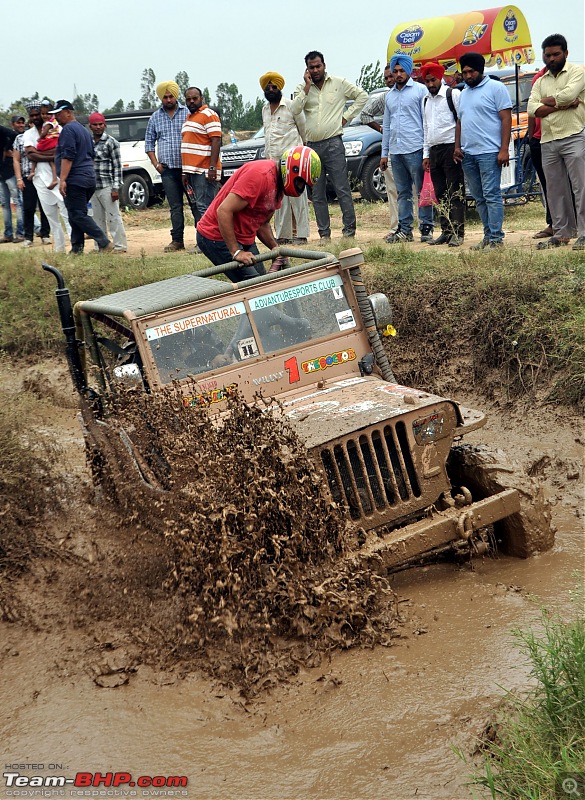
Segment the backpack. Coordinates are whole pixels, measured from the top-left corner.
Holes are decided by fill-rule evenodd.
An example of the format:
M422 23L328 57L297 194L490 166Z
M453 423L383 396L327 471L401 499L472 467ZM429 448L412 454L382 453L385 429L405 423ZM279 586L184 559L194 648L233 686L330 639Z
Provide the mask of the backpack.
M457 122L458 118L457 112L455 108L452 96L453 91L452 87L447 87L446 97L449 109L450 109L453 115L455 122ZM428 100L428 96L424 98L424 105L425 109Z

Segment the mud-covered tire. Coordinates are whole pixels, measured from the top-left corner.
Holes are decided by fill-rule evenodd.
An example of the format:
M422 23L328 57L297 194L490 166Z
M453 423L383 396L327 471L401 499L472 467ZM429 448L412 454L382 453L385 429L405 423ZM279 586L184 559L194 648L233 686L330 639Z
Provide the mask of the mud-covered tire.
M496 537L500 549L505 553L518 557L525 558L537 553L549 550L554 545L554 530L551 525L550 504L544 495L542 487L525 473L519 464L509 461L501 450L482 445L460 444L451 449L447 467L453 487L465 486L470 490L474 500L483 499L505 489L517 489L520 496L521 511L498 522L495 526Z

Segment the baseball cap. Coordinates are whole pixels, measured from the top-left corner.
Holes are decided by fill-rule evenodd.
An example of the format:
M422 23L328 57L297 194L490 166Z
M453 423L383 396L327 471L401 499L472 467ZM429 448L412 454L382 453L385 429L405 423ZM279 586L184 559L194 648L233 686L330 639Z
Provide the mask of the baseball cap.
M11 123L13 123L17 122L21 120L25 121L25 119L24 115L20 114L16 114L11 117Z
M66 100L57 100L52 111L53 114L60 112L64 110L74 110L74 106L70 102Z

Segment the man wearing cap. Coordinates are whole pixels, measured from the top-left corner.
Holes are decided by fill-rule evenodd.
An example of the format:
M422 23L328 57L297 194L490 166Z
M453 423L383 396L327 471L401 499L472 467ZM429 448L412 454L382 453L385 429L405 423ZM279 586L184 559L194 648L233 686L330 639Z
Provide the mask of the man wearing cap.
M145 151L154 167L161 176L164 191L170 207L171 225L171 243L164 248L165 253L184 250L184 226L183 195L185 191L183 182L181 153L182 127L188 115L188 109L177 101L181 90L175 81L165 81L156 86L156 92L162 104L150 117L145 136Z
M279 161L284 152L302 144L306 141L306 132L305 115L302 111L295 114L291 111L291 100L283 97L282 93L285 83L283 76L276 72L268 72L260 77L259 81L267 102L263 107L262 114L265 138L265 157ZM284 194L281 207L276 209L273 220L275 238L279 244L306 245L309 235L308 202L307 193L303 192L299 197L290 197ZM293 235L293 220L296 231Z
M360 115L360 122L383 134L383 127L376 119L376 117L383 117L387 92L378 92L370 97ZM397 192L390 161L388 160L386 168L382 171L385 182L390 220L388 237L392 236L398 228L398 217ZM383 71L384 81L389 91L396 83L389 62Z
M39 140L43 124L40 101L32 101L24 105L29 113L29 120L31 127L24 133L22 142L26 158L36 165L32 181L42 208L49 222L53 240L55 252L65 252L65 239L61 219L69 236L71 231L66 207L58 186L53 186L53 173L49 162L54 161L54 151L40 152L36 146ZM29 241L27 232L25 242Z
M23 209L21 193L18 189L13 164L13 144L18 134L23 133L25 129L25 121L23 115L14 115L11 119L11 129L0 125L0 197L3 209L4 225L4 235L0 243L15 242L20 242L24 241L23 216ZM11 200L16 206L16 232L14 236L11 207Z
M49 222L40 203L37 192L32 179L32 165L24 150L24 134L26 130L25 118L21 116L12 126L19 131L13 143L13 166L17 187L22 200L23 214L23 226L24 236L23 247L29 247L33 245L34 234L38 232L44 245L51 244ZM37 205L40 213L40 222L35 216Z
M326 71L323 54L318 51L311 51L305 57L304 83L298 84L290 109L293 114L305 113L308 145L319 155L322 165L321 176L312 191L312 200L320 238L330 241L331 231L326 186L328 177L334 187L342 213L343 237L355 237L356 218L347 169L347 165L342 137L343 127L361 111L368 99L367 93L346 79L330 75ZM354 101L349 108L345 107L348 100Z
M94 148L92 136L76 119L73 106L69 101L61 100L56 102L53 113L57 122L62 128L55 154L55 163L59 180L59 189L64 199L71 227L71 254L82 254L84 249L85 235L95 240L98 246L99 252L108 252L114 249L106 234L88 213L88 204L94 193L96 186L96 178L94 164Z
M492 80L484 74L485 60L481 54L472 52L464 55L460 58L461 71L466 85L461 94L456 127L454 157L455 161L461 163L484 230L483 239L470 249L498 248L503 246L504 233L503 229L504 209L500 185L502 167L509 165L509 148L511 132L511 99L505 86L499 81Z
M424 175L423 162L423 152L424 138L422 108L423 98L428 95L425 86L412 79L413 62L409 55L397 54L391 57L390 66L395 79L395 85L386 95L383 124L382 155L379 168L386 170L389 155L398 195L398 231L384 238L388 244L398 244L414 241L412 230L414 220L413 207L413 183L418 194L422 187ZM432 242L433 226L433 210L431 205L419 209L419 228L422 242Z
M423 168L430 171L437 202L437 210L440 216L441 232L438 238L429 242L430 246L447 244L452 247L461 246L464 237L465 197L464 175L461 164L454 161L455 132L460 96L460 90L454 91L443 82L444 66L434 62L428 62L421 67L421 74L430 95L423 100L424 143L423 152Z
M96 177L96 189L92 197L93 218L95 222L105 233L110 232L114 247L114 252L127 252L127 240L119 204L119 191L122 181L122 171L119 142L113 137L106 133L106 121L104 115L98 112L93 112L88 119L88 124L93 135L94 151L94 165Z
M182 126L181 156L182 162L183 182L188 183L193 191L194 200L190 205L194 216L195 228L217 193L221 176L220 148L221 144L221 122L218 114L205 103L205 99L199 87L189 87L185 94L186 105L190 113Z

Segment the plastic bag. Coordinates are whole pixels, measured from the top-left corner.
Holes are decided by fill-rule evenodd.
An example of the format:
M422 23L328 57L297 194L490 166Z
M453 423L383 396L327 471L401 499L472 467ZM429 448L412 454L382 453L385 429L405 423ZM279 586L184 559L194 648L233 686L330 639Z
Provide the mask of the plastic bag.
M431 177L430 171L426 170L424 173L423 183L419 195L419 208L431 206L437 204L437 199Z

